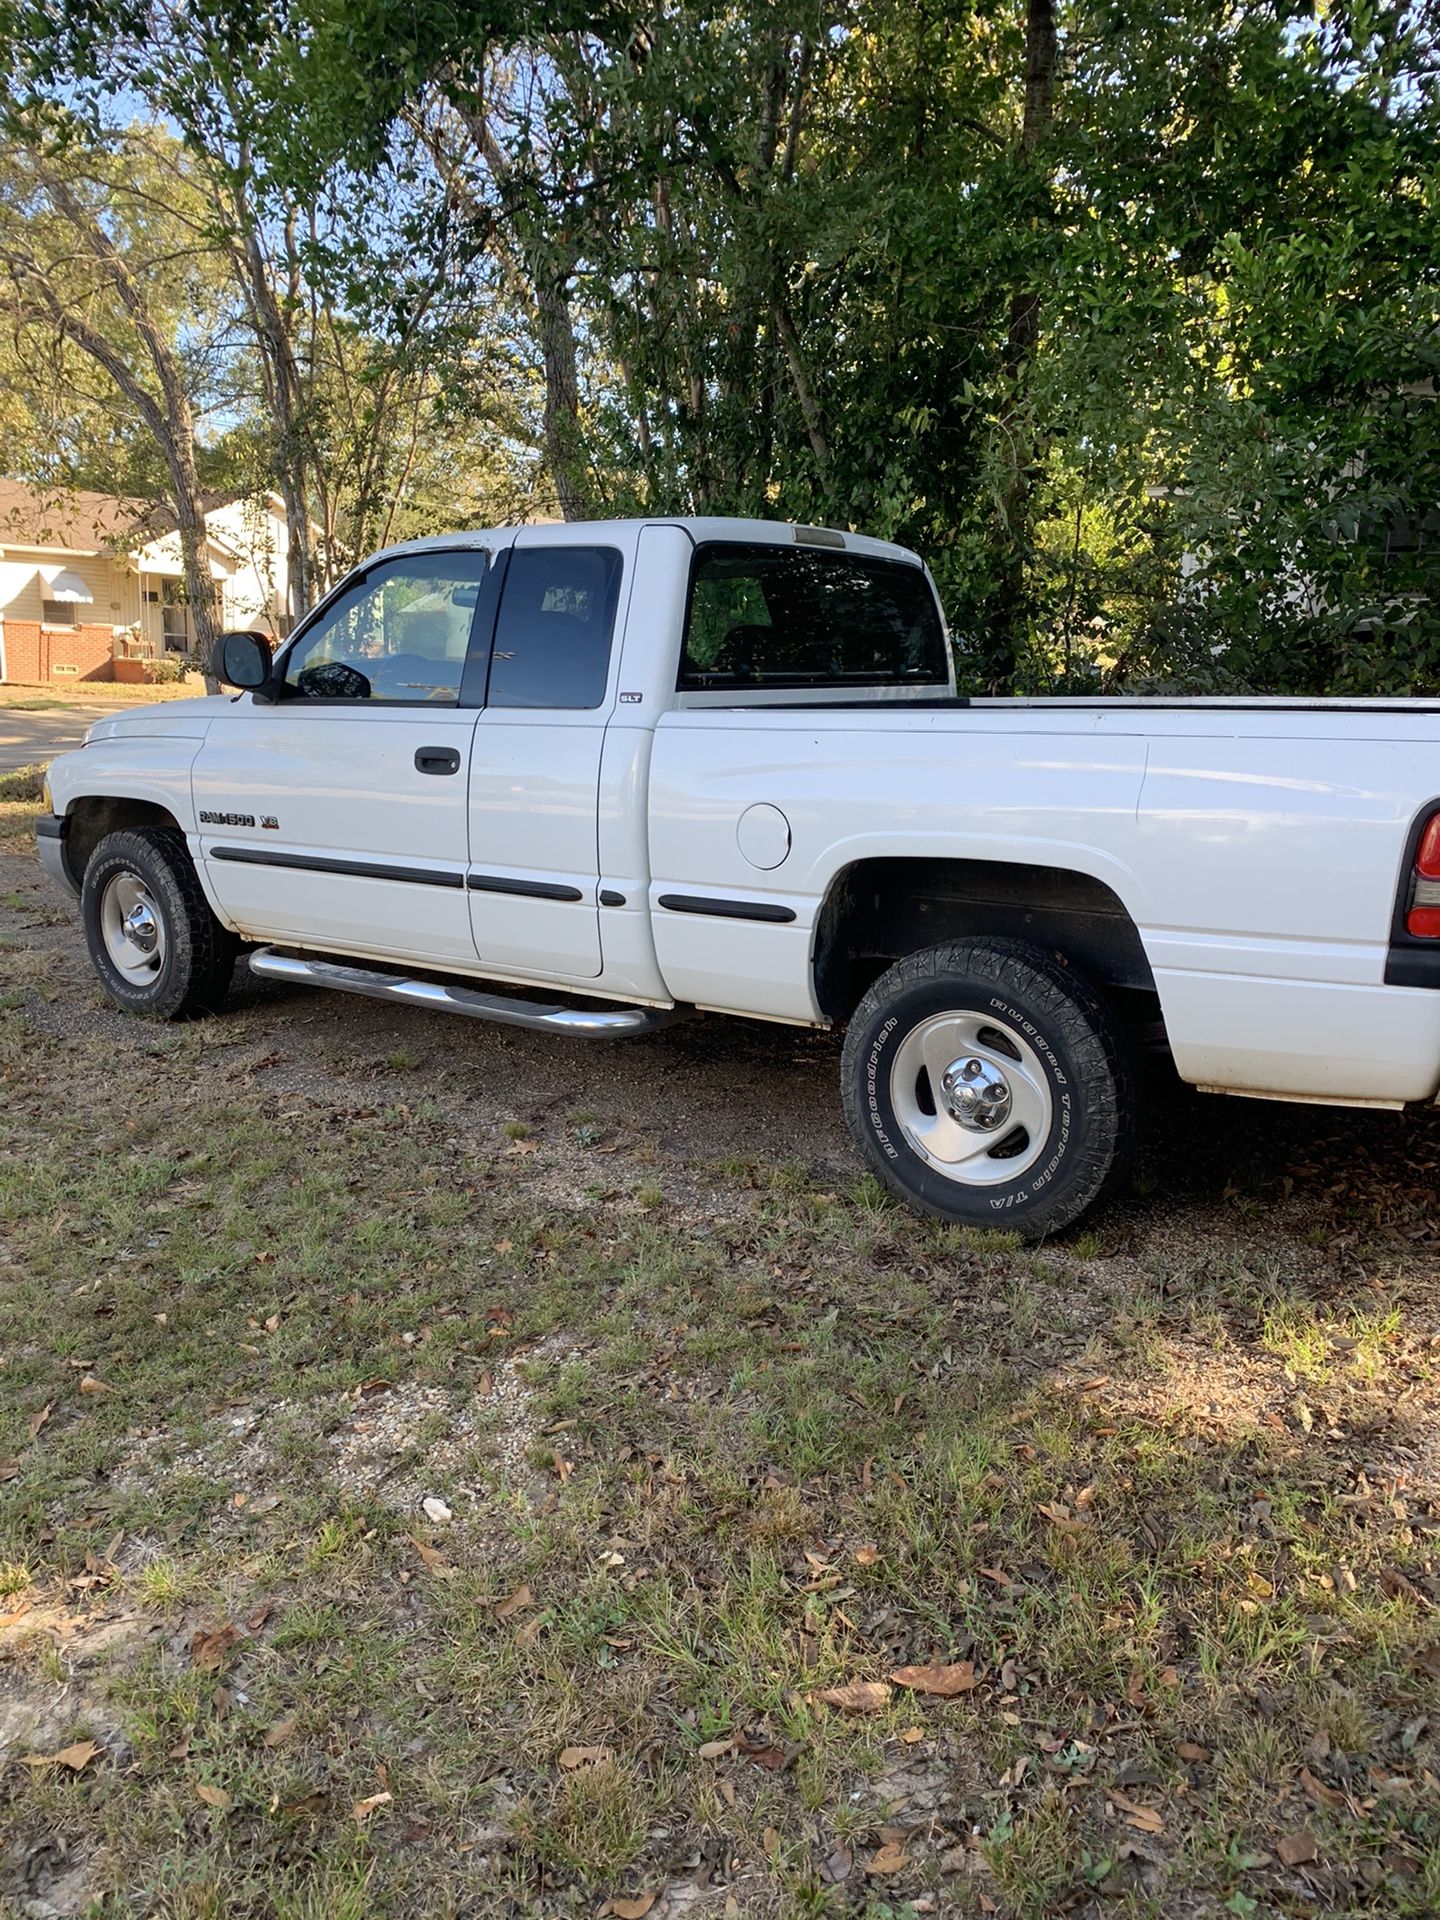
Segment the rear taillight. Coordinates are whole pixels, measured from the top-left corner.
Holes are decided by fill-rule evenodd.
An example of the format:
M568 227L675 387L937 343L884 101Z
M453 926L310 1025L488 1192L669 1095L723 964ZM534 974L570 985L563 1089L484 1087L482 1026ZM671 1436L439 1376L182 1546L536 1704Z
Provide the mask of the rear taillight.
M1416 849L1410 894L1405 923L1407 933L1413 937L1440 940L1440 811L1428 820L1421 832Z

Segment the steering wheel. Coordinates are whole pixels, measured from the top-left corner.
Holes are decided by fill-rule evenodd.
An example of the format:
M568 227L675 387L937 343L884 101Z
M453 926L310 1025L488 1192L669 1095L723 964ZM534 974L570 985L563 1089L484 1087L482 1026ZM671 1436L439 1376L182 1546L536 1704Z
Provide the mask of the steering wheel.
M296 678L296 690L302 697L314 699L369 699L373 693L369 677L347 662L330 661L305 668Z

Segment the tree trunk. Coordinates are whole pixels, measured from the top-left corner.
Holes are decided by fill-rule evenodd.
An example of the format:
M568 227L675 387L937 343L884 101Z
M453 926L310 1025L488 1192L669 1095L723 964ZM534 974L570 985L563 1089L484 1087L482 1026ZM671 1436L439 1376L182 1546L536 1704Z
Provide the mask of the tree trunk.
M590 507L590 488L580 423L577 352L573 321L563 278L542 267L530 275L534 293L538 343L541 351L546 386L542 426L546 461L564 520L568 522L586 518Z
M533 182L511 162L497 140L483 107L467 102L456 89L446 95L453 113L493 177L503 211L512 278L527 286L542 363L545 393L542 421L543 454L562 515L566 522L586 518L591 509L593 492L580 419L577 344L568 288L576 263L575 254L558 248L534 211Z
M1032 422L1027 417L1025 389L1039 338L1041 310L1040 264L1032 253L1012 293L1003 370L1004 401L999 416L999 441L1005 474L997 518L995 580L984 621L978 669L984 691L1010 693L1034 616L1029 576L1032 553L1036 449ZM1019 163L1027 173L1032 228L1043 228L1054 215L1050 178L1039 154L1053 126L1058 46L1055 0L1028 0L1026 19L1026 66Z
M255 229L241 183L232 183L231 204L236 236L230 252L251 320L262 368L266 402L274 438L276 481L285 507L287 522L287 609L292 621L306 613L317 595L307 478L314 459L306 413L303 385L294 346L259 234Z

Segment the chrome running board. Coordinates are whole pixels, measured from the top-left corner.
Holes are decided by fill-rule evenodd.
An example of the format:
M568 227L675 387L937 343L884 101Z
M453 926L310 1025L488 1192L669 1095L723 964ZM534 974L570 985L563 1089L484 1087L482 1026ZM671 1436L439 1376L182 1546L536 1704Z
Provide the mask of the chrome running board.
M489 993L466 987L384 973L342 962L296 956L261 947L249 955L250 970L260 977L328 988L364 996L516 1026L592 1039L621 1038L652 1031L686 1017L686 1010L625 1007L572 1008Z

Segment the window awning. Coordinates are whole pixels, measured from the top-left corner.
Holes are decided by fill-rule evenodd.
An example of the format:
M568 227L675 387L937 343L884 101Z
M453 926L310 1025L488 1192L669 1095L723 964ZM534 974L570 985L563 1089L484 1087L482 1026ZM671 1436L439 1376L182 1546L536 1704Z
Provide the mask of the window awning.
M53 601L82 604L93 604L94 596L90 588L79 574L73 570L63 569L44 582L44 597Z

